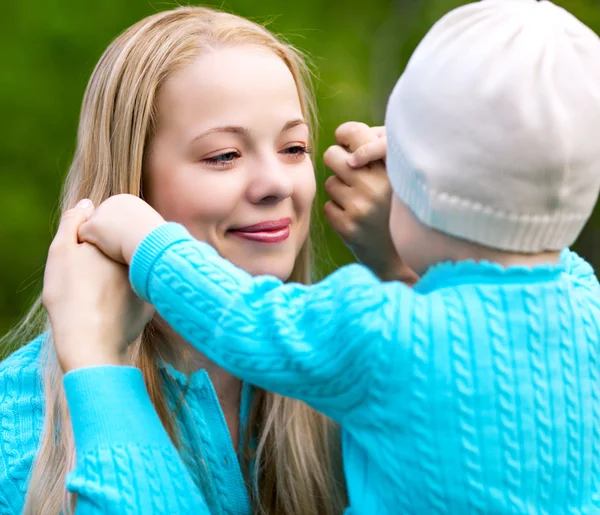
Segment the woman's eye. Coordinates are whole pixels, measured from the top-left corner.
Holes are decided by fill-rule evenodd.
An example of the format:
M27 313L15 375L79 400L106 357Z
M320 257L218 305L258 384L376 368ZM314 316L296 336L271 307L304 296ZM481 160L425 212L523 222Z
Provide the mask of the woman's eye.
M222 167L226 167L232 165L235 160L241 157L239 153L235 151L231 151L204 159L203 161L208 164Z
M283 150L283 153L293 156L295 158L300 158L305 156L305 155L310 153L310 151L307 146L301 145L294 145Z

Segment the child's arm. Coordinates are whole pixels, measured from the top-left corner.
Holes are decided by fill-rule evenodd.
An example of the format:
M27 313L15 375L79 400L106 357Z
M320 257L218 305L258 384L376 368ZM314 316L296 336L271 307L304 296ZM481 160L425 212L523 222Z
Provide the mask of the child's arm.
M132 367L118 366L100 366L74 370L65 375L64 382L76 447L76 466L67 476L66 487L70 492L77 495L76 515L122 514L162 515L195 513L201 515L209 513L203 495L195 485L178 452L169 438L149 398L140 370Z
M132 284L138 295L150 301L170 325L207 357L237 376L260 387L305 401L338 421L352 409L365 403L381 383L381 379L394 359L393 354L401 351L395 330L400 296L406 309L417 295L408 287L399 283L382 283L364 267L353 265L338 271L317 285L284 284L272 277L253 277L220 257L211 246L194 240L184 227L168 223L157 228L145 238L135 252L130 271Z

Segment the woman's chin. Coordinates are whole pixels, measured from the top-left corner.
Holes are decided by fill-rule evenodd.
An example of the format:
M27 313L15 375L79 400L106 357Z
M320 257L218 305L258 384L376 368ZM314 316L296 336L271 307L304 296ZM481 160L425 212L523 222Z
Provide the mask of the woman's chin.
M274 257L273 258L261 259L260 262L242 263L237 265L253 276L273 276L285 282L291 276L294 265L294 260L280 256L278 259Z

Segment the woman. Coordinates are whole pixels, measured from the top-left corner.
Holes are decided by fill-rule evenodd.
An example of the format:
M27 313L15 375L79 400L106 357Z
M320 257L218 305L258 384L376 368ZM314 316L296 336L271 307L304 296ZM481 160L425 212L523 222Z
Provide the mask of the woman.
M153 488L160 491L160 479L175 471L186 476L182 498L196 488L198 504L205 502L211 513L308 515L341 513L345 503L339 468L336 427L302 403L250 388L207 361L157 318L136 337L152 314L131 295L125 269L70 239L74 215L68 210L49 255L44 300L52 321L54 343L47 332L0 364L2 447L0 462L0 512L53 515L73 509L76 494L85 506L96 502L84 483L97 473L84 464L85 434L74 437L69 410L77 427L101 424L109 445L119 436L111 428L123 429L137 412L102 406L112 418L99 420L99 414L74 409L74 402L94 404L115 377L105 371L103 356L81 352L92 342L133 341L118 363L139 367L152 408L178 452L161 461L145 478L144 490L130 492L132 507L140 508ZM314 168L309 156L315 127L306 67L300 54L261 27L237 16L189 6L156 14L129 28L110 45L92 74L83 103L77 149L63 193L62 207L65 212L83 197L97 203L116 193L140 194L166 218L183 223L196 237L209 241L225 257L253 274L272 274L289 281L308 282L310 275L311 249L309 235L310 210L315 192ZM350 245L368 223L371 212L385 212L390 191L381 173L371 169L353 189L336 178L327 184L336 204L329 204L328 216ZM9 342L26 342L25 334L50 327L41 317L39 301ZM399 265L393 256L381 263L381 255L389 250L385 234L379 247L370 250L382 276ZM355 127L340 131L340 141L352 149L368 139ZM358 192L367 183L361 210L343 209L351 191ZM69 388L78 399L65 398L62 374L71 370ZM98 493L105 502L121 495L117 477L114 491ZM340 148L329 155L332 167L342 169ZM124 313L132 314L137 323L123 327ZM66 476L75 467L75 446L78 452L76 474ZM146 440L139 453L153 448ZM161 439L161 449L171 451ZM125 398L130 384L124 383Z

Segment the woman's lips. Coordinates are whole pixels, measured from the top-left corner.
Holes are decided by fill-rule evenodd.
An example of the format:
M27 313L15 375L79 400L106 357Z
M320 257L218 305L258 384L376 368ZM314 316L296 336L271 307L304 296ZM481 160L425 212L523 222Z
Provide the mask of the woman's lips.
M250 241L265 243L279 243L284 241L289 237L291 220L289 217L284 219L267 221L249 226L234 229L230 229L229 232L236 236L243 238Z

